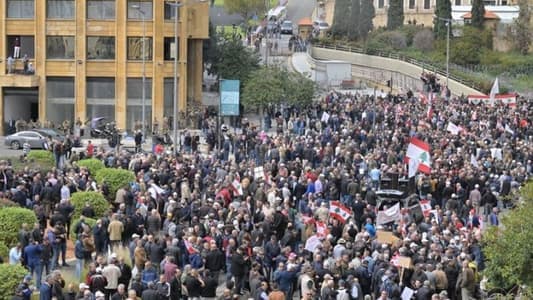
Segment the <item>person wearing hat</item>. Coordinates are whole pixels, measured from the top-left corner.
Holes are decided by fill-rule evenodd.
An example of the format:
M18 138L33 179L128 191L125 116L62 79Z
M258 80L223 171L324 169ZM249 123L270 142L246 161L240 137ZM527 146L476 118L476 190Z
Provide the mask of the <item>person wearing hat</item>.
M337 260L342 256L342 253L346 250L345 243L346 245L346 241L344 238L340 238L337 242L337 244L333 249L333 258Z
M80 283L78 287L79 287L78 292L76 296L76 299L85 299L84 296L86 292L90 292L89 293L91 297L88 299L92 299L93 296L89 289L89 287L85 282L81 282L83 283Z

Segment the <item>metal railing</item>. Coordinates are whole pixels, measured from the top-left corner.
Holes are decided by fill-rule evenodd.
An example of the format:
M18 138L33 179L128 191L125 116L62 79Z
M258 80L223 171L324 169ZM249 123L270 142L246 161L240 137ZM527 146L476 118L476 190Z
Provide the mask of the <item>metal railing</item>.
M316 43L312 45L314 47L342 51L356 53L400 60L417 66L435 73L445 77L447 72L443 69L430 63L419 60L409 56L403 54L375 49L368 49L343 45L332 44L326 43ZM480 86L474 82L470 80L465 79L450 73L449 76L450 79L476 90L479 90Z

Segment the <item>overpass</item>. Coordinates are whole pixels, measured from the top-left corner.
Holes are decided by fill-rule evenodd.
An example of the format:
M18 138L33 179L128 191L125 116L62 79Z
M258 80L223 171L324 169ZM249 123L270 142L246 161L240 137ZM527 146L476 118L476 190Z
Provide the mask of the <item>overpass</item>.
M328 82L325 75L327 68L327 62L332 61L338 62L341 61L351 64L351 71L352 79L356 79L369 82L372 85L382 88L386 87L386 82L392 79L392 88L397 90L406 89L410 89L414 91L418 91L422 89L422 83L419 77L423 71L429 71L438 74L441 83L445 84L446 75L444 71L437 69L432 66L408 57L402 56L398 54L375 51L370 53L366 52L362 49L342 46L328 45L322 45L318 44L312 46L308 52L306 58L309 70L302 70L302 63L295 63L295 59L293 56L293 66L295 70L303 73L308 71L310 76L320 83L324 84L328 87L336 86L336 82ZM450 74L449 79L449 87L453 95L457 96L473 94L483 94L470 82L465 81Z

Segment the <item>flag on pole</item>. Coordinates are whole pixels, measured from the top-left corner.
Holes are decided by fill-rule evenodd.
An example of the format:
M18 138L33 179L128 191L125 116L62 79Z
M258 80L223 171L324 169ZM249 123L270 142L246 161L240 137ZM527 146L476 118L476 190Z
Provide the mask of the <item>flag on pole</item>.
M430 148L428 144L418 139L413 137L411 140L407 150L406 157L408 163L410 159L418 159L420 163L419 162L418 170L427 174L431 174L431 165Z
M419 201L421 208L422 212L425 217L429 216L430 212L432 209L430 202L427 200L421 200Z
M411 178L415 176L418 170L420 164L420 160L416 158L412 158L414 159L410 159L408 165L408 177Z
M330 216L344 223L351 217L352 213L350 209L344 206L341 202L337 201L331 201L330 204L329 210Z
M377 222L376 220L377 225L381 225L400 220L401 218L400 205L399 201L398 203L385 210L381 211L378 211L377 218Z
M490 94L490 105L493 106L494 106L495 102L495 98L496 96L499 92L499 85L498 78L496 78L491 89Z

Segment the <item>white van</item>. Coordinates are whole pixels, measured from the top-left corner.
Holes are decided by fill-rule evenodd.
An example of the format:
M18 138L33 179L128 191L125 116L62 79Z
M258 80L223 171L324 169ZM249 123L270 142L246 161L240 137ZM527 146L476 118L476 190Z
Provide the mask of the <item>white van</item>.
M284 21L287 17L287 11L286 6L279 6L277 7L272 9L268 12L267 16L267 20L270 21L275 21L280 23Z

